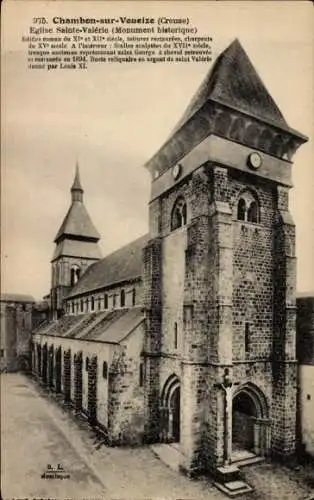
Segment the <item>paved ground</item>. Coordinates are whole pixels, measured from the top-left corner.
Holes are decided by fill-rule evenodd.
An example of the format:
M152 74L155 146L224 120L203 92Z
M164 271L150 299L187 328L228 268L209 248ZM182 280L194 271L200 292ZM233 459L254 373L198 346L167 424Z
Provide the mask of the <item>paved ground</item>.
M100 500L123 499L134 500L145 499L164 500L177 499L222 500L227 498L214 487L209 479L191 480L173 471L156 458L150 448L109 448L101 446L86 423L77 421L67 412L61 409L52 398L42 390L31 380L19 374L6 374L1 377L1 386L2 480L2 496L3 500L20 499L46 499ZM254 500L301 500L309 498L311 490L311 472L302 468L298 471L283 469L267 463L244 469L248 483L255 487L255 493L240 498ZM49 464L54 467L60 464L69 472L71 478L63 479L46 479L40 478Z

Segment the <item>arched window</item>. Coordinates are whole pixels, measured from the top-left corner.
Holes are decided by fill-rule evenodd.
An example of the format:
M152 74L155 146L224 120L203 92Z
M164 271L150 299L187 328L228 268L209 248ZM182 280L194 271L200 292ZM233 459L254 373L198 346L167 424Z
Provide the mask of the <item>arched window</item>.
M240 220L245 220L246 208L246 203L244 199L242 198L241 197L238 203L237 212L237 219Z
M108 309L108 296L106 293L104 296L104 308L107 309Z
M73 286L76 284L80 277L80 268L77 266L75 265L71 267L70 274L70 278L71 286Z
M103 378L106 379L107 379L108 375L108 365L106 361L104 361L103 364Z
M260 223L260 209L259 204L257 200L253 194L249 191L244 191L246 192L242 193L237 205L237 220L254 223Z
M136 302L136 291L135 287L132 291L132 306L135 306Z
M186 225L187 221L187 208L186 203L183 197L179 197L181 198L178 198L174 206L172 211L171 222L171 230L174 230Z
M125 292L123 288L120 293L120 305L121 307L125 307Z
M259 212L258 205L256 201L252 201L248 209L247 219L249 222L258 223L259 221Z

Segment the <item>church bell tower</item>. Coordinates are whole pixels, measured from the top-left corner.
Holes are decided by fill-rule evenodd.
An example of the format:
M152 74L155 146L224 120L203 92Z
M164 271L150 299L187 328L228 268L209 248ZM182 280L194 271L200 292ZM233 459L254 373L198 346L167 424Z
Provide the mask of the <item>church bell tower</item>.
M101 253L98 244L100 237L92 222L83 202L83 190L80 179L79 168L77 164L73 184L71 188L71 205L58 231L54 241L56 245L52 260L51 297L51 307L54 318L60 317L63 312L63 300L85 271L90 265L101 258Z
M178 441L182 455L181 467L190 472L213 470L235 462L240 454L290 456L295 450L296 387L295 321L296 317L295 287L296 279L295 228L288 205L293 153L308 139L290 127L264 85L239 41L235 40L217 59L169 139L146 165L152 176L151 195L149 206L150 239L144 251L144 277L147 332L144 354L146 362L146 441Z

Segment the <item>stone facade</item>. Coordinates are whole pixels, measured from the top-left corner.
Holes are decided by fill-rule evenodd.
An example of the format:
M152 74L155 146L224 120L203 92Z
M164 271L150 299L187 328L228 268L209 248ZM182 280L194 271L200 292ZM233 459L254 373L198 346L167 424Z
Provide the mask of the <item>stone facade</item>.
M214 472L239 460L239 455L289 457L295 453L298 404L296 342L296 289L295 227L288 208L292 156L306 138L289 127L259 78L239 43L235 41L217 61L214 81L209 74L173 135L146 166L152 175L151 196L149 204L149 234L84 270L83 279L71 291L69 270L74 261L66 261L60 246L67 234L62 225L56 240L58 257L53 260L53 268L59 266L58 279L54 270L52 289L68 285L69 297L54 307L66 314L53 325L35 332L33 339L33 373L52 390L62 394L66 402L89 419L90 423L104 429L111 444L133 444L176 441L181 453L181 469L188 473ZM75 183L72 193L72 204L82 202L82 188ZM93 247L99 239L88 230L84 237ZM87 260L87 253L79 265L82 270ZM138 251L142 258L139 266Z
M294 226L288 207L288 193L291 183L281 136L277 149L264 141L267 134L272 136L271 125L262 117L255 129L249 119L234 109L215 110L216 103L208 102L174 132L173 136L147 165L153 176L150 206L150 240L144 259L144 273L145 305L148 317L146 351L148 369L146 373L147 398L148 438L170 435L161 426L171 427L175 414L171 390L169 396L168 421L162 421L164 401L168 380L177 376L181 394L180 417L179 421L182 468L191 473L210 470L231 462L241 439L237 432L240 422L246 420L250 423L246 441L255 454L289 456L296 451L296 422L297 370L295 348L295 325L296 315L295 292L295 235ZM184 216L178 228L172 226L177 203L185 204ZM251 154L256 148L259 165L253 168L250 162ZM244 129L234 127L240 120Z

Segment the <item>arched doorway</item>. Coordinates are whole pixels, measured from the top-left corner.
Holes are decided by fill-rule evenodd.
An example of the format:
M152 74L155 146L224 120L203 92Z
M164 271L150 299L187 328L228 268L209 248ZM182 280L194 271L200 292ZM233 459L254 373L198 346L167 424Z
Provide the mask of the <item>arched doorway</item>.
M173 374L167 380L164 386L161 396L161 405L160 412L161 416L160 420L161 428L160 439L164 442L171 442L176 443L180 442L180 382L177 376Z
M257 418L257 413L255 405L250 396L245 392L240 392L234 397L233 404L233 418L232 435L233 449L245 449L254 452L254 431L253 418Z
M248 384L237 390L233 397L232 408L232 460L240 459L248 455L266 455L269 448L269 443L270 421L268 417L268 408L266 399L262 391L252 384Z

